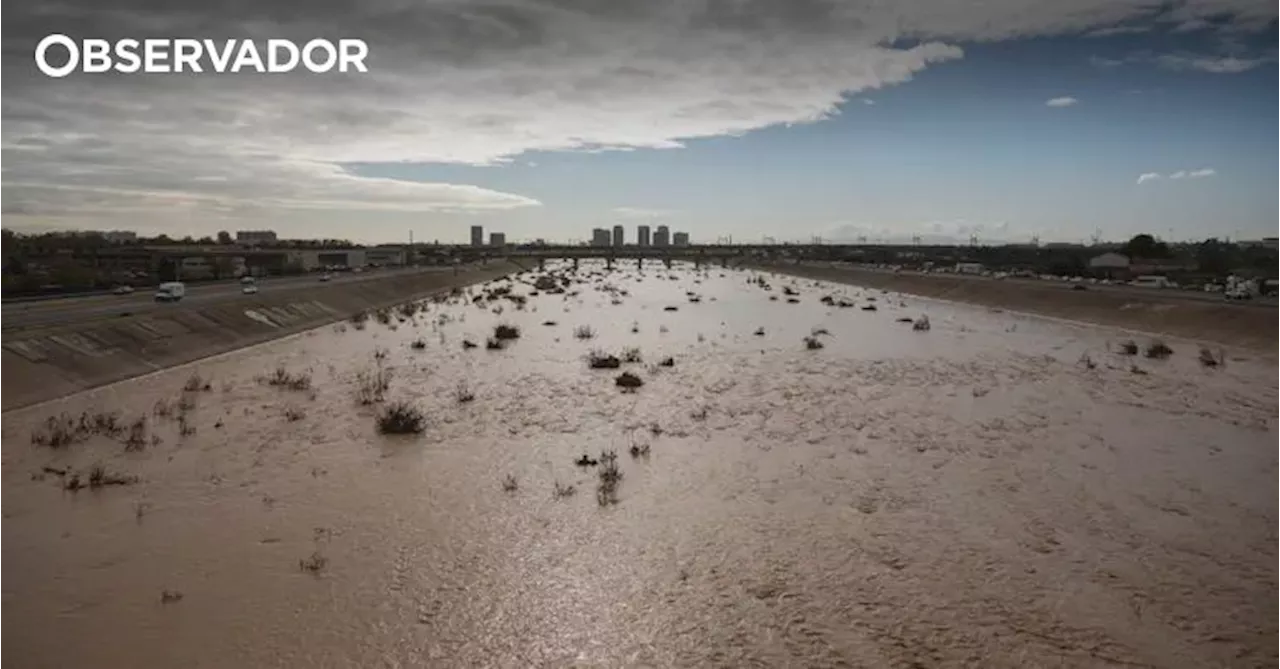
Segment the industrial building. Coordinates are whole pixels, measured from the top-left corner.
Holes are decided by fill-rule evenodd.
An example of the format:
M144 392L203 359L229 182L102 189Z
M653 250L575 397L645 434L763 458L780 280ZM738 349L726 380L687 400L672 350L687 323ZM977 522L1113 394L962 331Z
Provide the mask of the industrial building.
M474 247L479 247L484 245L484 235L483 226L479 225L473 225L470 229L470 245Z
M609 230L602 228L594 228L592 231L592 236L591 245L597 247L607 247L611 245L612 240Z
M505 233L499 232L490 232L490 247L504 247L506 244L506 240Z
M244 246L252 246L270 244L274 244L278 241L276 232L271 230L244 230L235 232L235 240L237 244Z
M642 247L649 247L651 244L651 236L650 227L647 225L639 225L637 228L637 246Z
M102 235L105 240L109 243L116 244L125 244L136 243L138 239L137 233L133 231L121 230L106 231Z
M625 244L625 233L624 226L620 225L614 225L612 232L612 245L615 247L623 247Z
M653 245L656 247L666 247L670 245L670 232L668 226L660 225L657 228L653 238Z
M673 246L688 246L690 242L688 232L675 232L671 241Z

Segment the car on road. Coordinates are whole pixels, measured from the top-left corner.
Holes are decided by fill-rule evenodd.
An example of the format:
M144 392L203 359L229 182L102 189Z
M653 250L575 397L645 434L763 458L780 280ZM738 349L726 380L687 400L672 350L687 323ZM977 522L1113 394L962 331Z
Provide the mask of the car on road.
M257 294L259 291L258 285L252 283L242 285L242 294L249 295Z
M332 275L328 273L324 273L326 274L321 275L319 279L322 282L327 282L331 280L332 279Z
M128 285L120 285L113 289L112 293L115 295L131 295L134 291L133 287Z
M185 295L185 283L176 282L164 282L159 285L155 294L155 300L158 302L173 302L180 301Z

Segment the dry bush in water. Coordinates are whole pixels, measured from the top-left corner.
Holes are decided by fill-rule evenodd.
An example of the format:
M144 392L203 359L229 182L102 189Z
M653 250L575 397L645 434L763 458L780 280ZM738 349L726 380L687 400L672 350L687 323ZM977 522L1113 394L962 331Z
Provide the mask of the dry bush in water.
M1145 357L1152 359L1165 359L1172 355L1173 350L1162 341L1156 340L1150 343L1145 350Z
M312 380L310 372L298 373L291 373L285 367L281 366L276 368L272 374L261 379L262 381L271 386L284 388L289 390L302 391L309 390L312 385Z
M494 327L493 335L493 339L502 341L518 339L520 336L520 330L517 326L509 324L500 324Z
M515 492L518 488L518 482L514 475L509 474L503 479L502 486L503 490L507 492Z
M318 551L314 551L312 555L307 558L299 560L299 570L314 574L318 574L326 568L329 560Z
M502 350L504 347L504 341L496 338L491 337L486 340L485 346L487 350Z
M586 340L593 339L596 335L596 333L592 327L588 325L580 325L575 328L574 333L575 338L582 340Z
M357 387L356 396L360 404L369 405L383 401L391 381L391 371L378 364L371 370L365 370L357 373Z
M639 376L629 372L624 372L615 379L616 385L625 389L635 389L644 385L643 381Z
M78 429L76 422L68 414L61 414L56 416L51 416L46 419L41 429L32 433L31 440L33 444L48 446L55 449L64 447L83 439L86 435Z
M588 355L588 366L592 369L615 369L621 367L622 361L617 357L599 350L593 350Z
M805 347L809 350L818 350L824 348L823 343L814 336L809 336L804 338Z
M377 426L380 433L387 434L414 434L422 432L425 426L425 416L420 409L404 401L391 404L385 407L377 418Z
M556 499L560 499L574 495L576 492L576 488L573 484L567 485L562 484L557 481L554 483L553 496Z
M1201 346L1199 350L1198 360L1204 367L1212 367L1225 366L1226 360L1224 351L1221 349L1215 354L1212 350L1205 346Z
M183 391L190 392L211 391L212 387L211 383L203 379L197 371L188 378L183 387Z
M458 403L468 403L475 400L475 394L465 382L459 382L455 390L455 397Z
M138 451L142 450L147 446L149 439L147 425L147 420L145 416L141 416L130 425L128 435L124 441L125 451Z
M424 350L426 347L426 341L420 338L413 341L410 345L411 348L415 350Z
M642 354L640 349L635 347L624 349L622 356L622 361L628 363L642 363Z
M1120 344L1118 352L1125 355L1136 355L1139 351L1139 345L1131 339Z
M617 488L622 478L622 473L617 464L616 454L607 453L602 455L600 467L598 471L597 498L599 506L606 506L618 504Z

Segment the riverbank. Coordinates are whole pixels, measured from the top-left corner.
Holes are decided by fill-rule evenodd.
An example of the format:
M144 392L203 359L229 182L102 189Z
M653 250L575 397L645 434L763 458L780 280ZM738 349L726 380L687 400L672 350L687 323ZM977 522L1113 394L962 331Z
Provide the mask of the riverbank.
M3 345L3 412L260 343L344 319L360 311L388 306L502 276L521 268L511 263L495 263L457 273L428 273L359 282L337 284L320 289L310 285L254 297L240 296L198 306L173 305L173 309L28 331L6 336Z
M848 267L779 264L748 266L753 269L806 278L849 284L1056 318L1249 349L1274 351L1277 339L1277 311L1272 308L1191 299L1152 291L1150 295L1100 289L1074 290L1063 284L992 280L948 275L898 274Z

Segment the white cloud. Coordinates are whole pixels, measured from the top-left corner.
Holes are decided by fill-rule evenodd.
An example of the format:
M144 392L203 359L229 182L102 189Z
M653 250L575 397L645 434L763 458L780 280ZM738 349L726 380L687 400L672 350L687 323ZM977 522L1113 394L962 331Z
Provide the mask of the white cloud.
M1046 106L1058 108L1072 106L1078 104L1079 100L1076 98L1068 96L1058 97L1050 99L1045 102Z
M1254 58L1241 58L1233 56L1216 56L1185 54L1162 54L1155 57L1155 62L1162 67L1174 70L1192 70L1209 73L1222 74L1232 74L1244 72L1255 68L1267 63L1275 62L1274 56L1261 56Z
M873 99L867 98L863 98L862 101L864 105L870 106L874 106L877 102Z
M1165 178L1172 180L1197 179L1204 178L1216 175L1216 170L1209 168L1204 168L1193 170L1178 170L1165 175L1153 172L1141 174L1137 180L1138 184Z
M1096 29L1085 33L1084 36L1090 38L1099 38L1123 35L1140 34L1146 33L1151 30L1150 26L1134 25L1128 26L1114 26Z
M1192 71L1216 74L1235 74L1251 70L1266 64L1276 62L1276 54L1261 54L1254 57L1242 57L1230 55L1215 55L1184 52L1155 54L1141 50L1121 58L1090 57L1090 63L1097 67L1109 68L1127 64L1146 64L1176 71Z
M320 3L279 0L213 0L176 9L157 0L63 0L53 12L30 3L15 5L4 28L3 109L4 197L45 220L94 215L106 226L208 225L247 216L270 221L273 212L344 210L343 217L362 211L420 221L424 214L505 211L537 206L530 197L459 184L429 184L366 176L378 171L343 169L343 164L420 162L483 165L510 163L528 151L674 149L690 139L740 134L773 125L821 121L853 96L909 81L919 71L964 57L957 44L1051 35L1071 35L1153 16L1151 0L997 0L979 5L938 0L887 2L756 0L696 3L668 0L642 3L521 0L491 3L328 0ZM336 33L368 41L370 72L364 75L78 76L52 80L35 73L31 57L36 39L53 32L102 36L175 35L309 38ZM1236 14L1248 26L1276 11L1240 0L1175 0L1179 21Z

